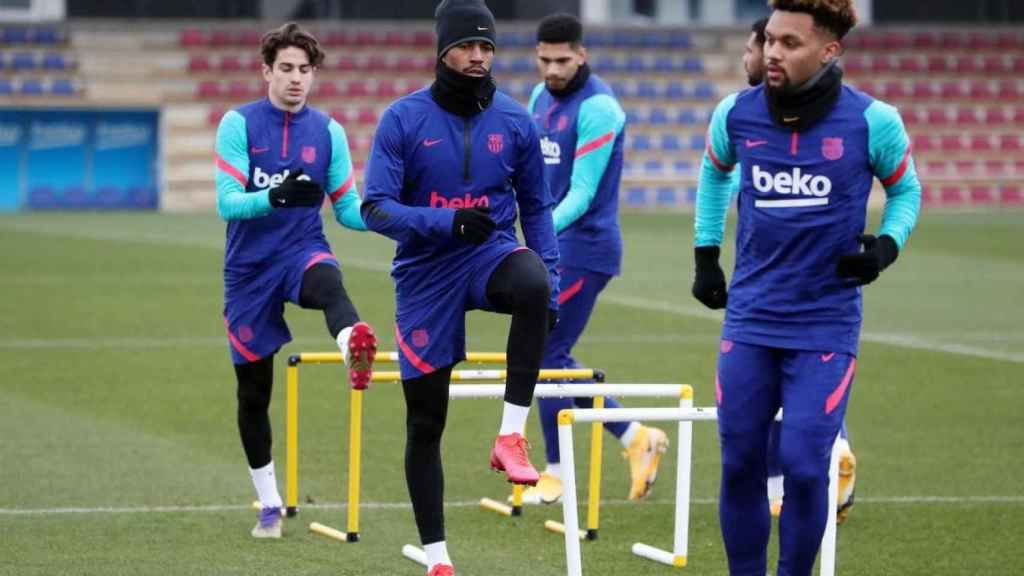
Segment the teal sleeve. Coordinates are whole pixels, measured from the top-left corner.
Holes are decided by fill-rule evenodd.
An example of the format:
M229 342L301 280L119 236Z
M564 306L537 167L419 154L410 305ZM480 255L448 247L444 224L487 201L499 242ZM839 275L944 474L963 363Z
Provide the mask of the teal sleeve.
M553 211L553 217L556 234L562 231L586 213L592 203L614 148L616 138L622 133L626 122L625 112L614 98L604 93L590 97L582 103L577 120L577 144L569 191Z
M883 184L886 192L886 201L879 235L888 235L894 239L898 247L902 250L917 221L920 207L922 189L911 153L910 142L903 123L896 108L883 102L875 101L865 111L869 133L869 160L873 172Z
M226 221L250 219L265 216L272 211L268 190L246 193L246 187L249 169L248 145L245 118L232 109L223 116L217 130L215 157L216 169L215 176L218 214Z
M738 195L740 190L742 169L738 164L733 171L729 173L730 177L730 199L735 199Z
M734 186L733 180L729 173L735 172L736 158L735 150L727 129L727 117L735 105L736 93L721 101L713 113L707 136L707 146L702 163L696 201L694 246L720 246L724 235L727 213Z
M330 135L332 154L327 176L326 190L331 200L336 221L343 226L354 230L363 231L367 229L360 212L362 202L356 186L349 145L344 129L339 123L332 119L329 123L328 130Z
M536 101L544 89L546 85L542 82L536 85L533 89L530 97L527 109L532 116L534 108Z

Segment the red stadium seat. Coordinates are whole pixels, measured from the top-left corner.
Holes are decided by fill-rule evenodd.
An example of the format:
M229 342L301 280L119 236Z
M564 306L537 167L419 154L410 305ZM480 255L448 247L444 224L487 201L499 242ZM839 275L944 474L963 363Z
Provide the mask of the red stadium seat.
M960 50L964 47L965 41L961 34L956 32L947 32L942 34L940 42L941 47L946 50Z
M436 39L432 32L421 30L419 30L414 33L414 45L418 47L423 47L434 46Z
M965 94L965 90L961 82L957 81L947 81L942 83L940 90L941 97L945 99L961 99Z
M909 94L905 87L904 83L901 81L889 81L884 85L883 94L883 99L898 99L907 97Z
M1024 56L1018 56L1013 59L1012 72L1017 75L1024 75Z
M944 205L958 205L962 204L964 200L962 191L959 185L948 185L941 188L939 202Z
M961 55L955 58L955 71L960 74L975 74L980 70L974 55Z
M179 38L179 44L184 47L198 47L206 45L206 37L202 30L196 29L185 29L181 31Z
M240 58L236 55L224 55L221 59L218 67L220 71L227 73L232 73L241 71L243 68Z
M326 35L325 40L326 45L334 47L337 46L346 46L351 44L350 40L350 36L348 32L344 30L332 30Z
M868 69L868 62L866 58L861 56L849 56L844 59L842 67L846 73L855 75L865 73Z
M898 70L903 73L909 73L916 74L921 72L923 68L921 61L917 56L905 56L900 58L897 65Z
M954 162L955 170L954 174L960 177L965 177L976 176L978 169L978 164L973 160L958 160Z
M321 99L334 99L342 96L342 91L340 90L335 82L329 80L325 81L319 81L314 88L314 96Z
M1011 120L1007 115L1002 107L988 107L985 112L985 122L987 125L994 126L1002 125L1007 123Z
M927 109L927 124L935 126L946 126L949 122L948 113L946 108L941 107Z
M359 69L359 64L356 58L352 56L344 55L343 54L333 66L333 69L340 71L353 71Z
M201 81L197 87L197 94L200 99L208 99L219 98L223 96L222 85L217 81Z
M342 107L333 107L328 111L328 115L340 124L344 126L348 123L348 108Z
M880 42L882 48L889 51L900 51L908 49L912 44L912 37L906 33L900 32L890 32L883 35Z
M372 54L367 60L364 69L368 70L369 72L377 74L391 70L395 67L394 60L382 54Z
M235 35L230 31L221 29L223 30L215 30L210 33L208 40L209 45L217 47L222 47L234 45L236 42Z
M1013 169L1015 174L1019 177L1024 178L1024 159L1019 159L1014 162Z
M1016 185L1004 185L1000 191L1000 202L1003 204L1013 205L1017 206L1024 205L1024 193L1020 187Z
M933 32L922 32L914 35L912 42L914 48L925 50L935 49L939 44L939 38Z
M386 32L385 36L385 41L387 45L394 46L409 46L413 44L414 38L412 34L404 31L394 30Z
M880 54L874 56L869 65L872 72L884 74L891 72L895 69L889 56L884 54Z
M258 92L253 83L246 80L233 80L228 84L227 96L233 99L247 99L257 94Z
M259 31L250 29L242 31L237 35L237 43L241 46L248 48L257 48L260 46L263 34Z
M370 95L370 92L366 81L358 80L352 81L345 84L343 91L344 96L349 97L366 97Z
M958 109L956 119L957 124L969 126L978 124L979 122L976 109L972 107L964 107Z
M1002 134L999 139L999 148L1003 153L1017 154L1024 150L1019 134Z
M245 69L251 72L261 72L264 63L261 56L255 55L249 58L244 64Z
M880 93L878 87L874 82L867 80L858 80L856 83L857 88L863 92L869 95L877 97Z
M356 123L367 125L376 125L378 120L376 111L372 108L363 108L359 109L355 119Z
M969 97L974 100L986 101L990 101L995 98L996 95L988 81L976 81L971 84L969 91Z
M1004 177L1008 175L1009 171L1009 165L1004 160L989 160L984 162L984 172L987 177Z
M996 47L996 37L990 33L975 32L970 34L967 40L967 48L973 50L988 50Z
M1024 107L1018 106L1015 111L1013 121L1016 125L1024 126Z
M384 98L395 98L402 94L401 90L395 80L385 79L377 82L374 94L379 97Z
M970 188L970 203L980 205L990 205L995 203L995 196L994 191L990 186L982 185L977 185Z
M943 135L940 140L940 147L943 152L948 153L958 153L962 151L963 147L962 141L959 135Z
M949 175L949 167L947 162L943 160L930 160L924 163L925 172L925 176L929 178L944 177Z
M996 41L996 47L1002 50L1014 50L1021 46L1020 39L1017 33L1013 32L1005 32L1000 33Z
M1001 56L989 56L984 59L983 68L984 73L988 76L997 76L1002 75L1008 72L1008 67L1004 58Z
M912 96L916 99L920 99L924 100L931 99L936 95L936 90L935 86L931 81L925 80L914 81L912 89Z
M993 151L992 141L989 135L985 134L986 135L975 135L970 138L970 151L978 153L985 153Z
M207 124L211 126L215 126L219 125L221 119L226 112L226 108L222 106L211 106L208 112L207 117Z
M1019 87L1016 79L1012 80L1005 80L1000 82L998 88L996 96L1001 100L1010 101L1020 101L1017 99L1024 97L1024 92Z
M933 136L925 134L915 134L913 137L913 147L914 151L924 153L933 151L938 147L935 139Z
M209 58L205 55L194 55L190 57L188 67L190 73L202 73L210 71L211 65Z
M924 123L925 118L921 110L917 108L909 108L905 109L901 109L900 112L901 117L907 126L914 126Z
M949 69L949 65L945 56L935 55L930 55L927 60L927 70L931 73L946 73Z
M926 206L935 203L934 193L931 186L927 184L922 184L921 189L921 203Z

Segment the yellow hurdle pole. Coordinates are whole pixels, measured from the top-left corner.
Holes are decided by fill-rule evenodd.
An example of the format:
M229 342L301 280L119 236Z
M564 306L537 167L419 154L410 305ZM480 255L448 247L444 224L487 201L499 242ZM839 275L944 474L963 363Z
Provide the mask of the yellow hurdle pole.
M300 359L296 356L292 356L288 359L286 386L286 442L287 446L286 513L287 517L294 517L297 513L298 489L298 389L299 377L298 366Z
M361 439L363 390L352 389L350 404L350 430L349 463L348 508L347 542L354 543L359 541L359 514L361 471Z
M601 480L603 437L603 422L592 422L591 452L590 459L588 515L586 535L586 540L596 540L598 536ZM605 401L604 396L598 396L593 399L593 409L603 409Z
M314 352L299 354L300 362L308 364L338 364L343 363L341 352ZM494 352L468 352L466 356L466 362L477 364L505 364L507 360L506 353ZM391 351L379 351L375 358L375 363L394 363L399 361L399 352Z
M524 491L522 484L513 484L512 516L522 516L523 493Z

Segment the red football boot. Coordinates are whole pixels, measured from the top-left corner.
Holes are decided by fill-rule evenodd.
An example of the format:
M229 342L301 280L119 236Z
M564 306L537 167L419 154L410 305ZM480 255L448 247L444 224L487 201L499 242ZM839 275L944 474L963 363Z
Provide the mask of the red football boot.
M539 474L530 462L527 455L528 443L519 433L497 436L491 455L490 464L492 469L499 471L505 471L510 483L535 486L539 479Z
M352 328L348 341L348 347L346 358L350 383L353 389L363 390L369 387L372 376L372 369L377 349L377 340L373 329L364 322L357 322Z

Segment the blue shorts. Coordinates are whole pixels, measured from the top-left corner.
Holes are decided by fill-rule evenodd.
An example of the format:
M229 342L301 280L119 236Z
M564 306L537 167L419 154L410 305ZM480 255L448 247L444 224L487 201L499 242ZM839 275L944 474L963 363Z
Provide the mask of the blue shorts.
M312 266L321 263L341 267L325 243L316 243L303 248L290 257L282 259L265 268L253 271L247 274L225 276L225 297L224 318L233 364L253 362L274 354L285 344L291 341L291 335L284 318L284 304L289 301L298 306L303 274Z
M764 433L766 444L770 424L779 408L783 409L781 442L785 443L790 434L806 435L820 440L820 447L827 455L842 423L855 373L856 357L842 352L796 350L764 347L723 339L721 343L715 386L720 434L724 437L734 434Z
M487 284L492 274L506 257L514 252L528 249L511 242L489 242L479 247L457 266L438 270L436 266L424 265L422 274L405 272L402 282L396 282L396 341L399 352L399 365L402 379L416 378L465 359L465 312L471 310L494 310L487 298Z

